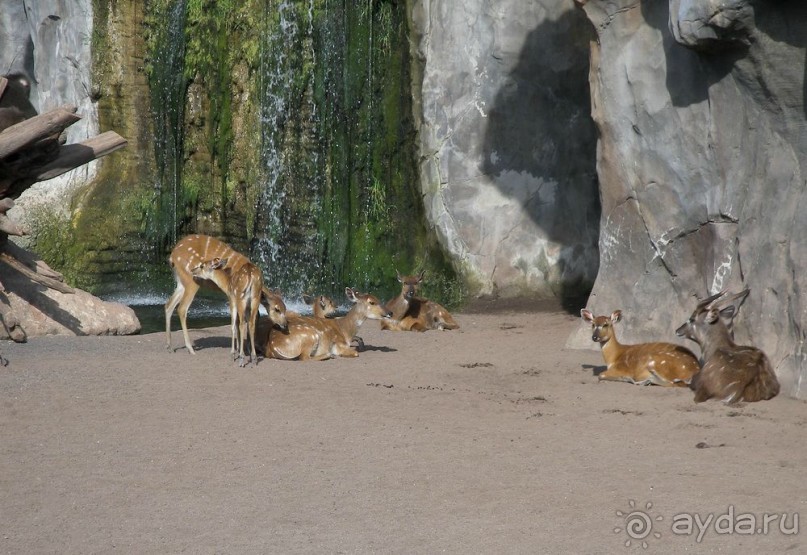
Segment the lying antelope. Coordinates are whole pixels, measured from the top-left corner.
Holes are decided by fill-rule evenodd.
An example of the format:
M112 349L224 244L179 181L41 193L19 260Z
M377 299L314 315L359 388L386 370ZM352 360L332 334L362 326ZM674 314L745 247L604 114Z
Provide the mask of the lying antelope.
M232 341L231 346L231 353L238 359L240 368L245 366L244 355L244 344L248 333L251 347L249 362L257 365L257 357L255 336L258 315L264 289L262 272L259 268L250 262L243 263L234 270L229 263L229 259L216 257L211 260L207 260L190 270L193 276L203 279L211 279L217 271L221 271L229 275L230 279L228 294L230 304ZM238 344L238 350L236 356L236 340ZM281 324L285 320L281 319L277 324Z
M171 316L176 308L178 313L186 348L191 354L195 354L188 333L186 320L188 308L201 286L217 288L229 296L231 278L244 264L251 264L247 257L239 253L223 242L209 236L196 234L187 236L180 240L170 254L169 261L176 283L176 289L166 303L165 309L167 345L168 351L172 350L171 335ZM215 271L203 276L193 276L192 269L200 267L203 262L211 260L215 258L226 259L229 271ZM233 304L230 298L231 311Z
M287 360L323 360L337 356L348 357L358 357L358 351L350 344L361 325L368 319L382 320L392 315L375 296L358 292L350 288L346 288L346 295L354 305L345 316L331 319L311 317L300 317L290 321L286 334L274 329L270 332L266 350L267 356Z
M779 393L780 386L774 371L765 353L754 346L739 346L735 344L729 326L738 309L751 290L747 289L739 293L725 297L725 290L702 301L697 305L689 320L676 330L677 335L687 337L701 346L703 365L694 382L695 395L694 400L697 404L714 397L728 404L744 401L751 402L771 399Z
M404 331L425 331L434 329L447 330L459 329L459 325L453 318L449 311L439 304L433 301L415 296L417 292L417 288L424 278L424 271L416 276L403 276L397 272L397 279L403 285L400 294L389 301L386 306L393 314L391 321L381 321L381 330Z
M624 381L640 385L687 386L699 369L697 357L689 350L682 346L673 343L657 342L628 345L624 345L618 342L614 326L621 318L621 310L614 311L610 316L594 316L589 310L583 309L581 313L582 319L592 325L592 340L600 344L607 369L598 376L600 380Z
M330 297L323 295L313 296L304 294L302 297L303 301L308 305L312 307L312 313L315 318L326 318L330 317L336 313L337 309L336 305Z
M282 293L278 290L271 290L264 286L262 290L261 303L264 307L268 315L268 318L259 318L256 327L255 335L257 346L257 351L259 355L265 356L264 348L271 329L276 327L282 330L286 330L295 313L291 311L287 311L282 297Z

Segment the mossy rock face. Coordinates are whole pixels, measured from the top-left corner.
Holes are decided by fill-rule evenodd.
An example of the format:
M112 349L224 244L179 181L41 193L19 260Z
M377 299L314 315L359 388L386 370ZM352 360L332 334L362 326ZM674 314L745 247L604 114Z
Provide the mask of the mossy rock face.
M265 262L271 278L299 289L339 291L344 285L352 285L392 295L397 287L396 269L405 272L426 268L436 284L444 284L440 291L453 295L463 288L425 221L419 185L410 89L411 80L405 6L395 2L372 2L353 9L325 9L325 2L315 2L312 12L301 2L270 18L263 63L273 70L263 78L263 120L271 122L264 130L266 185L256 217L256 255Z
M404 3L382 1L365 3L358 7L335 7L323 0L290 2L279 8L260 1L152 0L143 4L94 1L93 65L101 129L113 128L129 140L129 147L101 162L97 178L74 197L70 217L42 213L37 220L37 250L73 282L96 292L142 284L170 287L166 256L179 237L196 232L217 236L250 255L264 269L269 285L282 287L290 294L316 290L339 295L348 285L392 296L397 288L395 273L426 269L436 297L460 300L464 289L425 221L418 182L410 90L409 47Z

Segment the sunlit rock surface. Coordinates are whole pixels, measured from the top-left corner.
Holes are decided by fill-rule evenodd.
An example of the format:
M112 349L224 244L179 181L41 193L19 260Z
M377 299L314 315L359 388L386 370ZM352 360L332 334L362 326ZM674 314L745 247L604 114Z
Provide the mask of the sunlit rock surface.
M567 295L587 291L596 276L599 211L595 165L596 133L591 119L588 89L588 44L594 33L582 12L563 0L520 1L421 0L410 3L414 56L421 70L414 80L415 114L419 119L421 182L427 214L443 245L474 284L477 293Z
M674 329L690 315L698 299L727 287L738 292L744 285L752 290L735 321L737 342L757 344L772 358L785 394L807 395L804 340L807 321L806 274L805 162L807 158L807 124L805 120L805 51L807 47L807 5L796 2L650 2L593 0L580 3L598 33L592 48L592 106L599 133L598 163L602 200L599 273L588 306L598 314L623 309L621 338L628 342L644 340L674 340ZM582 325L568 344L579 347L592 345L588 328Z

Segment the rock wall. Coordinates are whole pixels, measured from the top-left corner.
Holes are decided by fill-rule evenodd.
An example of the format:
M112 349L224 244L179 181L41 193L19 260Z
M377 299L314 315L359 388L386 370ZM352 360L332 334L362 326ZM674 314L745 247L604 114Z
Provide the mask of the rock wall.
M82 120L69 127L64 134L69 145L99 134L98 114L92 82L91 38L93 34L92 0L24 2L20 0L0 0L0 74L23 72L31 79L30 101L41 114L64 104L74 104ZM125 305L103 301L81 290L67 295L41 286L4 264L3 275L5 318L14 319L0 322L0 339L12 338L18 342L32 336L55 334L133 334L141 329L134 311ZM56 178L30 187L16 202L15 208L8 213L16 220L30 225L30 213L45 209L49 216L68 218L74 193L91 182L96 173L97 162L93 162ZM3 248L31 266L44 264L41 260L24 252L13 243ZM70 234L70 225L58 229L61 235Z
M25 72L32 79L31 102L40 113L67 104L75 105L82 119L66 130L67 143L77 143L99 133L97 109L92 99L91 66L91 38L93 30L92 0L76 0L69 2L54 0L38 0L32 3L20 0L0 0L0 73ZM27 207L36 202L46 202L52 206L56 206L79 187L91 180L97 168L94 161L43 184L32 186L20 199L11 214L22 220Z
M528 294L563 296L587 293L597 273L599 208L595 162L596 134L591 120L588 87L588 43L594 32L583 14L568 1L478 0L410 0L409 7L413 57L420 67L412 83L420 141L420 177L428 219L461 271L469 278L476 293L509 295Z
M674 329L688 317L697 300L725 288L750 287L751 293L734 322L737 341L750 342L764 349L774 364L786 395L807 396L804 337L807 329L807 276L805 169L807 146L805 51L807 44L807 6L798 2L679 0L645 2L578 0L598 33L591 52L592 111L600 134L597 163L601 186L602 212L599 273L588 306L597 314L624 309L621 339L627 342L655 339L674 340ZM568 344L577 347L593 345L584 325Z

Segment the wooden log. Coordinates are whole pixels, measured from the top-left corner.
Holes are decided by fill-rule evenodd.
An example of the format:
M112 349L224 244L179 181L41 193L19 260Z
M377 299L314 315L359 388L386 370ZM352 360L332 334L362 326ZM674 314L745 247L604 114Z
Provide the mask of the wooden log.
M5 77L0 76L0 97L1 99L5 91L8 81Z
M64 282L64 276L60 273L54 270L43 261L30 252L10 241L6 241L5 245L0 249L6 252L14 258L27 266L36 272L37 274L52 278L60 282Z
M0 132L0 160L52 135L61 133L65 128L82 119L75 113L77 108L69 104L48 112L31 118L11 126Z
M41 167L35 175L36 181L44 181L55 177L117 150L127 145L127 140L113 131L108 131L79 143L61 147L58 157L53 161L45 166Z
M47 287L63 293L70 294L75 293L74 289L62 282L47 276L41 275L24 264L7 252L0 252L0 261L15 269L30 279Z

